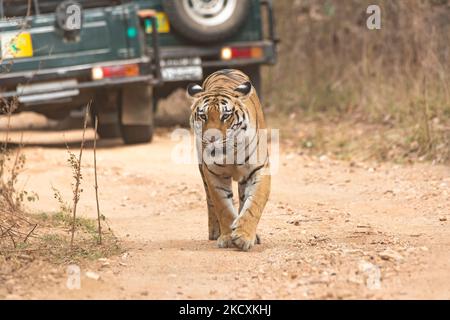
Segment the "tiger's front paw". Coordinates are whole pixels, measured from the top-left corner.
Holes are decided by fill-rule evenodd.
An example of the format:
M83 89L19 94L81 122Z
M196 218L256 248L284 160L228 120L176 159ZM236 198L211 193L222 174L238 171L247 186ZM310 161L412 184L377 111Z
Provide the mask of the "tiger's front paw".
M217 244L219 248L229 248L233 247L233 243L232 238L230 234L225 234L227 235L220 235L218 239L217 240Z
M247 251L251 249L258 241L257 235L254 233L250 233L245 231L241 228L235 228L232 233L231 236L233 244L240 249L244 251Z
M259 243L259 238L257 234L247 229L244 224L240 223L241 222L238 218L231 227L233 231L231 233L231 239L234 245L243 251L247 251L251 249L255 244Z

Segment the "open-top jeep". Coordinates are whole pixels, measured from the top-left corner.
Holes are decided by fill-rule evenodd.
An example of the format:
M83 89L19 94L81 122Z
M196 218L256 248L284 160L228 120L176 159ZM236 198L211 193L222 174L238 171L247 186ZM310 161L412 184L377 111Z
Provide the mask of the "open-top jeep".
M92 116L97 116L99 136L106 138L121 136L126 143L147 142L151 140L153 129L153 114L159 99L165 97L178 88L186 86L187 82L198 81L216 70L228 67L238 68L249 74L256 89L260 89L260 65L274 63L276 58L276 40L272 10L272 2L268 0L110 0L79 0L75 1L37 0L0 0L0 101L2 109L14 102L16 112L27 110L41 113L50 118L57 119L67 116L70 111L92 102Z

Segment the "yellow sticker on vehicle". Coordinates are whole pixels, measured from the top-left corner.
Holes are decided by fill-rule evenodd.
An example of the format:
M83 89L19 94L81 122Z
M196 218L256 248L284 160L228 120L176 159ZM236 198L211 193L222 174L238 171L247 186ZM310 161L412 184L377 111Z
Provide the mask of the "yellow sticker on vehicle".
M30 33L26 32L10 32L6 33L0 33L1 49L1 57L4 59L11 59L18 58L33 57L33 50L32 41Z
M170 31L170 26L169 22L168 17L165 12L158 12L156 15L157 23L157 27L158 33L169 33ZM146 33L152 33L153 28L152 24L152 20L148 19L145 22L145 29Z

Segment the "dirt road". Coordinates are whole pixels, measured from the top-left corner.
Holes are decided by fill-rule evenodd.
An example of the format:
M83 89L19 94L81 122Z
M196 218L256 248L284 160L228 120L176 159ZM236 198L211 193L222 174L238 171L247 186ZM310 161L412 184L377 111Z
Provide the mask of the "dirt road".
M272 194L259 227L262 243L247 253L231 249L218 249L214 241L207 241L207 215L201 180L195 165L177 165L172 162L171 155L175 144L165 130L157 134L152 144L128 147L114 141L101 142L98 152L100 195L102 210L126 251L125 255L111 258L106 266L103 260L82 268L81 290L68 290L64 275L51 280L46 287L32 287L18 293L25 298L54 298L219 299L230 299L396 298L450 298L450 171L448 167L425 164L411 166L405 165L337 162L326 157L307 157L281 148L280 170L273 178ZM58 188L70 200L71 172L67 165L67 155L63 141L79 143L80 131L59 132L27 131L23 139L31 145L26 147L27 165L23 176L27 189L36 191L41 199L30 208L38 212L57 211L58 205L53 198L52 186ZM93 184L92 149L88 148L84 155L84 190L80 204L79 214L96 217ZM99 281L85 277L84 271L94 271L100 275Z

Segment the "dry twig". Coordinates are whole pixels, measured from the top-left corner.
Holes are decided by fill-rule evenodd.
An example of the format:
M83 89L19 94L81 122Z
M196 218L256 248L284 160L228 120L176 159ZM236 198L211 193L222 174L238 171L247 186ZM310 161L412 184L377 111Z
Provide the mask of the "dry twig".
M74 171L75 184L73 192L73 215L72 219L71 238L70 246L72 250L73 248L74 236L75 232L76 222L76 216L77 206L80 196L80 186L82 178L81 171L81 163L84 147L85 140L85 136L87 125L89 112L91 105L90 101L88 105L87 104L84 120L84 124L83 128L82 139L78 159L75 159L75 164L71 164L74 166Z
M101 222L101 217L99 203L98 190L97 169L96 150L97 136L98 122L98 118L99 117L95 116L95 133L93 150L94 154L94 168L95 184L96 204L97 210L98 230L98 244L102 243Z

